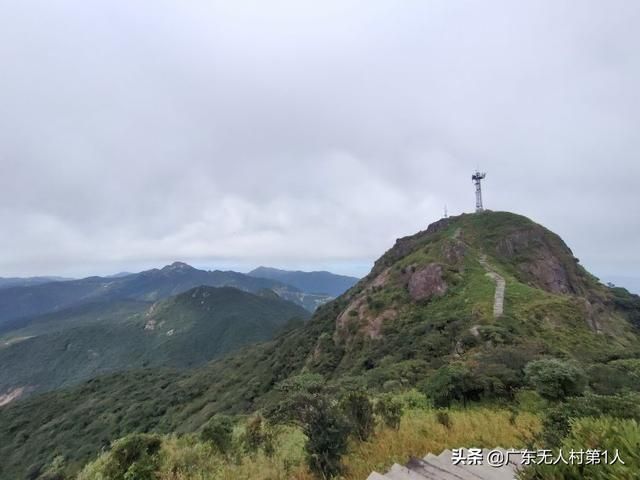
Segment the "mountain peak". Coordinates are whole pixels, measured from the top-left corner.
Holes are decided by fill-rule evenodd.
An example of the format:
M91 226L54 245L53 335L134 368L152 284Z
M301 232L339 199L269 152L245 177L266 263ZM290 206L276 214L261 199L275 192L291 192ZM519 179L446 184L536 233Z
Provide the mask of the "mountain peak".
M161 271L192 271L196 269L186 263L178 261L176 261L168 265L164 266Z

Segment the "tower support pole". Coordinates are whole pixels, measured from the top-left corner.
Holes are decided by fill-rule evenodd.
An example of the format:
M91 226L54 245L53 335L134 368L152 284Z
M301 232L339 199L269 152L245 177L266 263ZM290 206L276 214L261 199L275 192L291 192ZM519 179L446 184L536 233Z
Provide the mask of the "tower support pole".
M482 194L481 185L481 180L485 178L486 173L482 173L477 170L472 176L472 180L475 184L476 202L476 212L482 212L483 210Z

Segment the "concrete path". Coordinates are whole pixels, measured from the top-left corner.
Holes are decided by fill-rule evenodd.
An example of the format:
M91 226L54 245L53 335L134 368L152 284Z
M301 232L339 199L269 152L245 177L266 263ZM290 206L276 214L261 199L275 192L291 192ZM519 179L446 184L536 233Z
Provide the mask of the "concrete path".
M502 315L504 310L504 299L506 284L504 278L493 269L486 260L486 255L480 255L479 262L487 272L486 275L490 277L495 282L496 286L494 297L493 316L496 318Z
M423 459L411 458L406 465L394 464L385 475L373 471L366 480L516 480L516 472L521 467L519 454L509 454L503 449L496 449L492 450L484 449L482 453L482 461L478 464L472 465L461 463L457 463L452 460L452 454L451 450L445 450L438 455L428 454ZM491 452L494 456L496 451L502 452L502 461L494 462L498 466L490 466L488 459Z

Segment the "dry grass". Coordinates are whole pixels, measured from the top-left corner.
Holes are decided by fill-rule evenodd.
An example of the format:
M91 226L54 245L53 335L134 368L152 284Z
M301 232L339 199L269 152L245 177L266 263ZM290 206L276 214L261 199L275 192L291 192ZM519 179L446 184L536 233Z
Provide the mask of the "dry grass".
M383 429L369 442L354 445L344 462L348 470L347 480L364 480L373 469L383 473L394 463L405 463L410 456L424 456L427 452L438 453L447 448L466 447L482 447L491 448L499 446L507 448L524 447L527 441L536 432L540 431L540 421L535 415L527 413L520 414L511 422L511 412L503 409L474 408L469 410L448 411L451 422L448 429L437 421L435 410L415 410L405 413L399 431Z
M198 441L197 437L191 436L176 437L171 435L163 443L164 460L158 479L163 480L235 480L240 479L273 480L310 480L314 478L308 473L304 460L303 446L305 439L299 430L292 428L282 429L278 437L276 453L273 457L267 457L262 452L251 455L239 455L235 457L223 458L215 452L208 444Z
M344 480L365 480L372 470L385 471L395 462L402 463L407 461L409 456L423 456L428 452L438 453L446 448L463 447L524 447L527 440L540 429L540 421L534 414L520 413L514 420L509 410L478 407L465 410L449 410L450 424L448 428L439 423L436 417L437 410L425 409L408 410L404 416L399 431L383 428L369 442L352 444L349 454L343 459L347 470ZM164 444L166 458L159 480L234 480L239 479L266 480L313 480L304 463L304 436L296 429L286 429L278 437L278 449L271 459L261 454L225 460L214 454L208 446L188 437L168 437Z

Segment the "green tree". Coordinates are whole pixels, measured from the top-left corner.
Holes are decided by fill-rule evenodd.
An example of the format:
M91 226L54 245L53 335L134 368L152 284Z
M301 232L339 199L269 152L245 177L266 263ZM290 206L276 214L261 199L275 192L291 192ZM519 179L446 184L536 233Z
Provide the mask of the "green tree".
M569 396L579 395L583 392L586 385L586 378L583 372L579 368L572 364L558 359L542 359L529 362L525 368L525 377L528 383L536 389L541 396L549 400L561 400Z
M481 382L471 371L465 364L451 364L440 368L436 372L427 382L425 388L425 392L432 400L436 407L446 407L455 401L462 401L465 406L468 400L478 399L483 392L484 388Z
M284 393L283 398L279 403L266 412L266 416L275 423L296 425L301 428L306 437L305 450L307 462L311 471L321 478L331 478L341 473L343 469L341 460L347 449L348 439L351 432L351 425L337 401L335 392L326 392L323 382L319 382L317 376L305 374L289 379L281 384L279 388Z
M342 409L352 425L353 432L360 441L365 441L373 435L375 427L375 420L373 406L368 396L362 391L350 392L344 396L341 402Z

